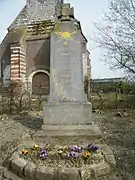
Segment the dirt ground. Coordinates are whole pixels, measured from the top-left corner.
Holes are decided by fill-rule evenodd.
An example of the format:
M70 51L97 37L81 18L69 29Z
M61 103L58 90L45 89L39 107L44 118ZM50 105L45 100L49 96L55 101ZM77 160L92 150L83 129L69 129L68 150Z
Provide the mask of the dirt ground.
M118 171L121 175L123 180L135 180L135 110L128 110L126 116L128 117L122 117L115 115L120 111L109 112L109 111L99 115L100 114L93 114L93 118L94 120L99 126L103 134L104 139L106 143L107 144L112 148L117 162L117 169Z
M126 117L122 117L116 116L116 112L105 112L102 114L95 113L93 114L93 118L94 122L98 124L99 128L100 127L103 134L104 139L106 143L107 144L112 147L113 150L116 158L117 164L117 168L118 172L122 175L122 179L125 180L135 180L135 125L135 111L131 110L127 113ZM15 115L11 116L5 115L1 115L0 120L0 164L2 165L3 163L11 152L11 150L15 148L18 144L20 144L22 136L27 134L31 134L40 129L42 124L42 120L41 116L36 115L38 116L33 117L29 116L25 116ZM1 167L0 170L0 180L7 180L2 177L2 173L3 169Z

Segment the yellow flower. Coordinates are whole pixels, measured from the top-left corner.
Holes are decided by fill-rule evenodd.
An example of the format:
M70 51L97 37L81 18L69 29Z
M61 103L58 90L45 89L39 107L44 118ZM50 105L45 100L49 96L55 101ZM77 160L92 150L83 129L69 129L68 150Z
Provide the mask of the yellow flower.
M59 149L58 154L62 154L63 152L64 151L60 150Z
M33 147L33 150L38 150L39 148L39 146L35 144Z
M67 146L65 146L64 145L63 150L66 150L67 148Z
M90 156L91 155L90 152L86 152L84 155L84 157L88 159Z
M23 150L22 153L23 155L27 155L29 153L28 150Z

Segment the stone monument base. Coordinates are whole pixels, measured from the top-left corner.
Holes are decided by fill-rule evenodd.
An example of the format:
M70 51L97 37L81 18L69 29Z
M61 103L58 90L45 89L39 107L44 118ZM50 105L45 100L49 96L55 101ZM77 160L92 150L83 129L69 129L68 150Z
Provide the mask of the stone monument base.
M94 124L90 125L43 125L42 128L43 130L37 133L36 136L38 137L42 136L41 137L45 136L56 137L89 137L89 139L95 139L95 138L97 139L102 137L101 132L98 127Z
M91 138L101 138L101 132L97 126L93 123L92 122L92 104L90 103L83 104L81 103L58 103L54 102L48 103L45 102L43 106L43 115L44 120L42 128L43 132L42 130L40 133L38 131L38 136L42 136L63 137L79 136L81 137L83 136Z
M92 124L92 104L90 103L84 103L86 104L80 103L72 103L64 102L66 103L51 102L47 102L49 103L44 102L43 107L44 122L42 123L45 125L88 125Z

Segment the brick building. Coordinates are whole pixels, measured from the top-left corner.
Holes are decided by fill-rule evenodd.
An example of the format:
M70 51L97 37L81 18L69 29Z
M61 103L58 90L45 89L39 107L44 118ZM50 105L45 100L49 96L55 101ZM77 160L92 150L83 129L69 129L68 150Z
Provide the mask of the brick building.
M56 14L56 5L64 4L63 0L26 0L26 4L19 14L10 26L8 30L7 34L3 40L0 47L0 55L1 77L1 81L2 85L7 86L11 81L15 81L19 80L30 83L32 87L33 92L36 92L37 84L41 87L44 94L49 94L49 87L50 65L50 33L54 26L57 19ZM87 74L90 80L90 62L89 53L87 49L87 40L82 32L82 56L84 72L84 76ZM65 7L69 6L69 4L65 4ZM79 25L81 23L78 21Z

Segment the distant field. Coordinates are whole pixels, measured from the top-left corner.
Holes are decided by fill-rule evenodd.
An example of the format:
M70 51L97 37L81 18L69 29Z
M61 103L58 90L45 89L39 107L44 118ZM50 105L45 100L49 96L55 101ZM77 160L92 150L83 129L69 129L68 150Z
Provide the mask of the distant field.
M116 93L100 93L100 95L102 99L103 110L104 109L113 109L117 107L120 108L128 108L134 106L135 106L135 95L130 95L122 94L124 95L118 94L116 98ZM91 96L91 101L93 105L93 107L94 109L99 108L100 108L101 104L101 100L99 96L95 93L92 93Z

